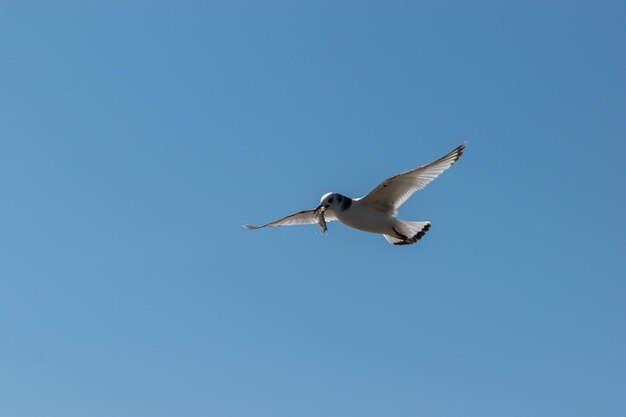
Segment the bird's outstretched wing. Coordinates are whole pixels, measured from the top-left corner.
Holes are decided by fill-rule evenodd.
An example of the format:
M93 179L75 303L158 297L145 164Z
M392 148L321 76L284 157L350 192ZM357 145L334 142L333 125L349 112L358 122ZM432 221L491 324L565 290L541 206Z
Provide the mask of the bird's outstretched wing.
M398 174L385 180L360 200L362 202L373 206L380 210L394 214L399 207L415 192L422 189L455 163L463 153L465 148L464 143L446 155L435 161L417 168Z
M313 209L296 212L269 223L260 226L250 225L241 226L247 229L257 229L265 227L285 226L309 224L318 224L318 220ZM331 211L325 211L324 216L326 221L334 221L338 219L336 217Z

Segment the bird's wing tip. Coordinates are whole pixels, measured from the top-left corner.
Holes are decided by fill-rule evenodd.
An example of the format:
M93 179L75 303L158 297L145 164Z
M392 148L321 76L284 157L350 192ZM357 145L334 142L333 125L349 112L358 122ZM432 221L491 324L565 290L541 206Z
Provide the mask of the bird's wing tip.
M250 230L258 229L268 226L266 225L259 226L253 225L242 225L242 228Z
M452 153L456 153L456 157L454 161L455 162L464 154L467 143L467 141L465 141L465 142L458 146Z

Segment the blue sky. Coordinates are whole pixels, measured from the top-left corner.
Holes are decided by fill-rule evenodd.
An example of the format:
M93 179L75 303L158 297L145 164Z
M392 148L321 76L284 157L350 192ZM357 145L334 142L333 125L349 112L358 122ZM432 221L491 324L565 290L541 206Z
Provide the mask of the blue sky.
M6 2L0 5L0 353L0 416L127 416L272 416L439 416L623 416L626 412L626 285L623 274L626 155L626 5L622 2L186 2ZM459 163L401 207L401 218L432 221L434 227L418 245L396 248L379 237L331 223L325 236L314 226L246 231L240 224L265 222L297 210L314 207L329 190L358 198L390 175L435 159L465 141L468 149Z

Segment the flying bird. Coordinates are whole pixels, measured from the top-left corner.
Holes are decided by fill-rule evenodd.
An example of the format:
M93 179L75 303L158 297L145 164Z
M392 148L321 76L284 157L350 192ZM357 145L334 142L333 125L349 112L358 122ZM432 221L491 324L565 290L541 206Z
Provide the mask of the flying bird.
M408 245L418 242L429 230L432 224L428 221L403 221L396 217L398 208L417 191L421 190L456 162L464 152L466 145L462 144L444 156L431 163L400 173L385 180L363 197L354 199L338 193L332 192L323 195L317 208L296 212L269 223L260 226L244 225L245 229L257 229L265 227L286 226L318 223L324 233L327 229L325 221L333 221L337 220L350 227L364 231L383 235L390 244L399 245Z

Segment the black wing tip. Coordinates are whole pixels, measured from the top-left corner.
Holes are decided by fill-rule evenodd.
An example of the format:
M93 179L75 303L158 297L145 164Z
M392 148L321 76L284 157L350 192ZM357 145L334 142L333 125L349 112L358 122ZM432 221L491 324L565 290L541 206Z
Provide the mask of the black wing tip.
M427 223L421 230L412 237L395 243L393 244L398 246L403 245L410 245L415 243L423 237L430 229L432 224L431 223Z
M464 143L458 146L448 153L436 161L432 163L426 165L429 165L440 162L445 162L443 161L449 162L451 166L452 165L457 162L464 152L466 147L466 142L464 142Z
M467 141L466 143L465 141L464 143L460 145L450 153L455 155L454 162L458 161L458 160L463 154L465 150Z

